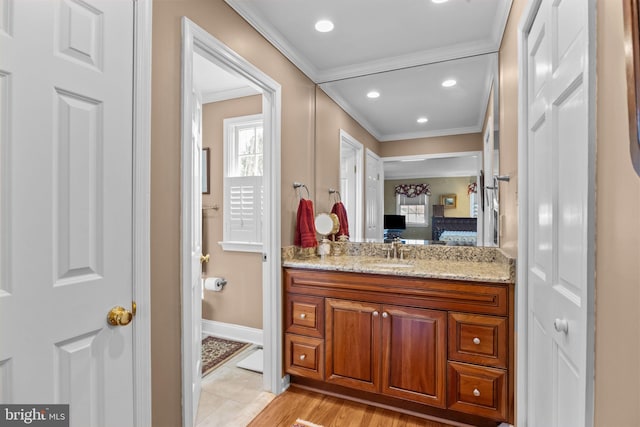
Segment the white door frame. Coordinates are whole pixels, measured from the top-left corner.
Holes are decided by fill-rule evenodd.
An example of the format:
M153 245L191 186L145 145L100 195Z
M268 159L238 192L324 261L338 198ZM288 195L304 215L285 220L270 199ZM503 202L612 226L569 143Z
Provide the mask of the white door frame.
M150 203L151 79L152 11L152 0L133 0L134 10L134 82L133 117L133 246L132 250L133 298L137 305L136 317L133 322L134 425L142 427L151 425L152 386L151 381L151 340L150 255Z
M528 224L529 220L528 209L528 160L527 156L528 116L528 77L527 36L543 0L532 0L527 4L518 27L518 196L519 203L518 246L518 258L524 262L517 262L516 308L517 358L516 425L526 427L528 423L527 393L529 380L527 376L528 368L528 290L526 261L528 257ZM589 26L588 81L585 85L588 89L587 100L589 115L588 137L589 141L588 166L588 220L587 241L589 245L587 252L590 265L595 266L595 161L596 133L596 11L595 0L588 0ZM586 427L591 427L594 423L594 385L595 373L594 369L595 347L595 267L587 275L587 294L586 303L588 307L586 355Z
M363 199L364 187L363 183L364 179L364 145L342 129L340 129L340 146L342 149L343 143L354 149L355 153L356 171L356 198L355 215L354 228L350 227L351 241L362 241L364 234L364 228ZM349 218L349 222L353 219ZM340 158L342 159L342 154Z
M281 313L282 301L280 259L281 237L281 179L280 156L281 114L281 88L279 84L189 19L182 17L182 121L181 130L182 158L182 213L181 236L182 350L182 387L183 427L190 427L196 415L192 413L193 402L190 363L192 356L190 335L193 323L202 319L192 319L191 313L190 258L189 235L183 231L190 229L190 206L186 195L191 193L191 116L193 77L193 57L195 48L218 65L245 78L262 91L262 104L264 119L264 131L266 146L264 152L264 186L263 269L263 309L264 361L263 384L265 389L279 395L285 387L286 378L282 378L282 319Z

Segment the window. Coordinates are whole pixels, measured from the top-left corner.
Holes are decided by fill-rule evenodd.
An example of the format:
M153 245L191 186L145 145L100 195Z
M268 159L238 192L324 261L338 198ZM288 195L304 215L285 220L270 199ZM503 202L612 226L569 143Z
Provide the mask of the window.
M416 197L408 197L402 194L396 194L396 214L405 216L406 224L408 226L428 226L429 200L429 196L425 194L422 194Z
M263 178L263 119L261 115L244 116L224 120L224 222L222 246L224 250L230 250L250 252L262 252Z

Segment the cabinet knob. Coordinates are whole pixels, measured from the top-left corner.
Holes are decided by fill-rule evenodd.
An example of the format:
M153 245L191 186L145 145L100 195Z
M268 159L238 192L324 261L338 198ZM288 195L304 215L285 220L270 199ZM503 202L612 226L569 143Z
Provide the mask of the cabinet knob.
M473 339L473 343L477 345L479 345L481 341L480 340L478 337L474 337Z
M382 315L383 318L387 318L389 316L387 312L383 312Z
M378 311L375 311L371 314L375 317L377 317L379 315Z
M301 354L299 357L300 360L305 360L306 358L306 354Z
M473 390L473 395L477 397L481 396L480 395L480 392L477 388Z
M305 314L307 313L302 313L298 316L302 319L305 319L307 315Z

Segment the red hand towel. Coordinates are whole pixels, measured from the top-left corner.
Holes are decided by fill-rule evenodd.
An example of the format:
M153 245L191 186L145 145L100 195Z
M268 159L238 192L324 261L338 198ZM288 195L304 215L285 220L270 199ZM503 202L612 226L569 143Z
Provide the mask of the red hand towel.
M301 199L298 208L296 226L294 237L294 245L304 247L302 248L316 247L317 245L316 235L314 221L313 203L311 200Z
M347 214L345 207L342 202L337 202L333 205L331 213L335 213L338 218L339 222L339 229L335 236L338 237L342 235L349 237L349 230Z

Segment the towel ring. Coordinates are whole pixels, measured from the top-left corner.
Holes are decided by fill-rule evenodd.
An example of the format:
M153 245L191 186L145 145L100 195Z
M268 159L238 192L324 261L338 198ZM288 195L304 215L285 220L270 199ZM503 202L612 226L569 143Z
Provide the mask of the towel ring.
M328 193L329 191L330 202L331 200L331 195L333 195L335 200L335 202L341 202L341 197L340 192L335 189L331 188L329 188Z
M304 188L306 191L307 195L307 199L310 199L310 193L308 188L305 184L297 182L294 182L293 184L293 188L296 189L299 198L303 198L301 192L300 188Z

